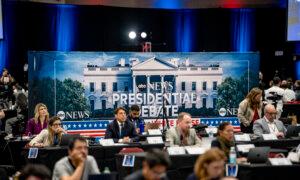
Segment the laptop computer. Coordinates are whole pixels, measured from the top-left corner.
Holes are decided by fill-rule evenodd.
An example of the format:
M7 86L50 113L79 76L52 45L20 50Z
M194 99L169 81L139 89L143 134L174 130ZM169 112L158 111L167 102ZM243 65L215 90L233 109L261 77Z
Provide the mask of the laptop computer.
M294 137L298 137L300 132L300 126L297 126L291 125L287 127L286 138Z
M270 151L270 147L257 147L250 149L248 155L248 162L253 163L266 163L268 159L268 156Z
M68 146L70 141L74 138L80 137L80 134L63 134L61 138L60 146Z

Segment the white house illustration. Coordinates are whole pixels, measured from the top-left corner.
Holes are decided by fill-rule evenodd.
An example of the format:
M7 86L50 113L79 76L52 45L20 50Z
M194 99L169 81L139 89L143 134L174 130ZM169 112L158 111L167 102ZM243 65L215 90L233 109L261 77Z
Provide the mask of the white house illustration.
M121 93L119 94L130 93L163 93L167 92L186 93L194 93L196 94L194 103L176 104L179 106L187 108L199 108L203 107L212 108L216 107L217 97L217 86L221 84L223 72L222 68L217 64L213 64L197 66L189 63L189 59L185 59L183 63L179 63L179 59L175 58L168 60L163 60L153 57L144 61L140 61L136 58L130 58L129 60L130 64L125 64L125 59L121 58L118 65L110 66L100 66L88 64L83 70L84 78L85 96L87 97L92 110L111 108L115 108L120 105L113 102L112 94Z

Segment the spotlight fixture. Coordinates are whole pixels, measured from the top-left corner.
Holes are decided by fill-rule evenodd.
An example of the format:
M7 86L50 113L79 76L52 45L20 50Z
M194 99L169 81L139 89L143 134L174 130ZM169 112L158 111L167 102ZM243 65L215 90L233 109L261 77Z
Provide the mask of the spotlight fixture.
M136 32L135 31L131 31L131 33L130 31L128 35L130 39L135 39L136 37Z
M147 33L146 32L143 32L142 31L141 36L144 40L147 36Z

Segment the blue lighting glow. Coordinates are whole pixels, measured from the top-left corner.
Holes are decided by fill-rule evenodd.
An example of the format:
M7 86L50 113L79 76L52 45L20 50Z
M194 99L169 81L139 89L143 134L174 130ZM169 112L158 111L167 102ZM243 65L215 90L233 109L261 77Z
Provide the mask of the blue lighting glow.
M7 46L5 41L3 40L1 40L0 43L0 60L1 58L0 63L0 70L2 73L2 69L5 67L6 67L7 63L6 65L7 59Z
M176 14L175 28L176 50L178 52L189 52L193 51L194 45L193 38L194 40L194 32L195 26L194 15L192 11L184 10L180 11L179 10Z
M76 6L70 5L57 5L56 24L56 40L57 38L56 45L56 50L63 51L69 51L73 50L74 46L74 39L76 32L76 17L75 19L76 13Z
M300 59L297 59L295 65L295 69L296 79L299 80L300 80ZM295 43L295 54L297 54L299 58L300 52L300 42L296 42L298 43Z
M298 55L300 55L300 42L296 42L295 45L295 53Z
M295 67L296 72L295 70L295 72L297 81L298 80L300 80L300 58L297 62L296 60Z
M13 20L15 17L13 8L11 4L6 2L3 2L2 6L3 20L3 38L4 39L0 40L0 73L1 73L3 68L8 68L9 66L9 50L12 44L13 38L12 34L14 33L15 29L15 25Z
M157 1L153 1L155 2L154 5L155 8L170 9L177 9L182 8L183 4L183 1L181 0L155 0Z
M254 25L255 24L254 19L254 10L252 9L232 9L231 24L231 30L232 36L231 34L232 44L232 50L234 51L241 52L245 52L254 51L254 34L255 30Z

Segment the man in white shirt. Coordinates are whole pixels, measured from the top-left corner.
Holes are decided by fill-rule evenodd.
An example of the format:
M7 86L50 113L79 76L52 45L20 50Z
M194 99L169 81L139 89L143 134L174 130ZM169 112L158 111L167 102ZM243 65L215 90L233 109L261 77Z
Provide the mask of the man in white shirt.
M273 86L265 91L265 100L270 104L272 104L276 106L277 114L276 118L279 119L281 115L283 107L283 102L282 100L284 95L284 91L281 87L280 89L281 79L278 77L274 77L273 82Z
M78 137L71 140L68 151L69 156L65 157L64 157L57 162L56 163L53 172L52 180L77 180L84 179L82 180L88 179L88 176L92 174L99 174L100 172L98 166L94 157L88 155L88 146L87 142L84 138L80 137Z
M277 120L276 117L277 112L274 106L270 104L269 104L265 106L264 112L265 116L262 118L255 121L253 126L253 130L254 134L259 135L257 136L262 136L262 134L275 134L277 137L282 138L285 136L286 130L286 129L281 121Z
M281 88L284 89L283 102L287 102L292 101L296 99L295 94L296 93L292 90L291 89L291 88L286 80L283 80L281 84Z

